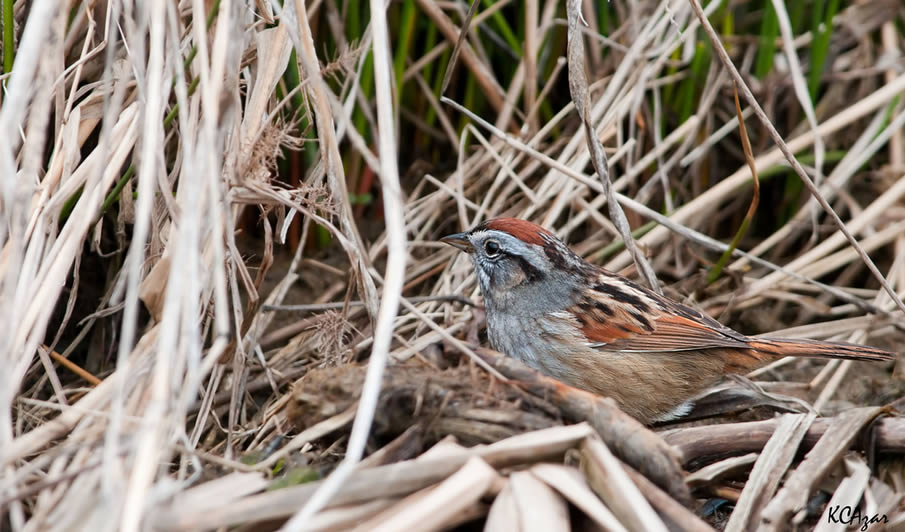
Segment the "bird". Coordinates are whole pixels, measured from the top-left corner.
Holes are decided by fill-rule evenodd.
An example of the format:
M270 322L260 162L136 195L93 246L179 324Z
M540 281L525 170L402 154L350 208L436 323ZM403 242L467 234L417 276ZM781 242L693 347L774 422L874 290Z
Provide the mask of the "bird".
M894 360L893 352L855 344L812 340L745 336L691 307L668 298L581 258L551 232L529 221L512 218L486 220L470 230L442 237L441 241L469 254L484 299L488 340L494 349L566 384L614 399L622 410L645 424L674 420L690 412L694 397L729 375L747 373L780 358L790 356L877 361Z

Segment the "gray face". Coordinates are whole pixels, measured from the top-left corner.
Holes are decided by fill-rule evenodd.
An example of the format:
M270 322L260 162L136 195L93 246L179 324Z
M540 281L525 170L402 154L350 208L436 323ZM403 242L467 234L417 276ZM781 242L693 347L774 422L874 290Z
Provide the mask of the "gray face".
M534 315L562 309L571 304L578 282L575 272L554 265L543 246L526 243L505 232L493 230L477 230L462 236L467 242L478 280L487 305L499 310L521 315ZM560 253L563 248L569 259L579 259L559 242L550 242Z
M468 237L473 249L471 256L482 291L486 296L493 296L496 292L510 290L520 286L541 281L549 269L549 261L543 254L543 250L538 246L527 244L506 233L490 230L472 232Z

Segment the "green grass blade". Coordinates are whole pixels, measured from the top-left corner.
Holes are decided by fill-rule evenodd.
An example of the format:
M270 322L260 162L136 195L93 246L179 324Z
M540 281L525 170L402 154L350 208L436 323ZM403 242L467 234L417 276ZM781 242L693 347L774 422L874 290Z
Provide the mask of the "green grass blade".
M505 41L515 54L520 57L523 47L521 42L514 31L500 11L496 11L491 17L491 19ZM483 5L488 8L493 5L494 0L484 0ZM471 29L477 33L477 28L472 28Z
M405 0L403 4L399 27L399 37L396 43L394 62L394 69L397 86L396 94L397 102L402 98L404 88L403 75L410 52L414 31L416 9L415 8L415 0Z
M817 92L819 88L820 79L824 70L829 48L830 40L832 29L832 22L839 8L839 0L830 0L827 5L825 13L821 20L820 16L815 17L815 23L812 29L813 35L813 39L810 56L810 70L808 73L808 87L810 96L812 101L816 101Z
M737 88L733 82L736 111L739 122L739 132L745 158L752 174L753 188L752 198L745 216L730 244L708 274L707 283L712 284L719 276L743 237L747 232L758 206L760 197L760 184L752 150L743 117Z
M3 58L3 74L11 72L13 66L15 54L14 43L14 0L3 0L2 12L3 34L3 47L4 51Z
M765 10L760 29L760 44L756 58L755 65L755 76L759 79L763 79L772 70L776 46L776 41L779 34L778 18L772 3L770 0L765 0Z

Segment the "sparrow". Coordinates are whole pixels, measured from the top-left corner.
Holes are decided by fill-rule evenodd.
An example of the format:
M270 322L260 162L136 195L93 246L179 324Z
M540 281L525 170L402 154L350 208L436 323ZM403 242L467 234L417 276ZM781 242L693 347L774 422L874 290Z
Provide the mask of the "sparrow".
M661 295L582 259L548 230L521 219L501 218L483 222L472 230L447 236L440 240L469 254L485 301L488 338L494 349L568 385L613 398L625 412L646 423L672 420L690 411L694 397L730 374L744 374L786 356L882 361L893 360L894 353L860 345L802 339L747 337L699 311Z

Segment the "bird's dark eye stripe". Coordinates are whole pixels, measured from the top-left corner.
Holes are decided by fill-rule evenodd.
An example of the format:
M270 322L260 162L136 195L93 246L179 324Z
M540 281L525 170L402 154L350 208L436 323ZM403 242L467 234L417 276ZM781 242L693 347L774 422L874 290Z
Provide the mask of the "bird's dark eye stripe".
M526 283L533 283L541 280L545 277L544 273L529 262L529 261L522 257L517 255L514 255L510 257L517 262L525 276Z

